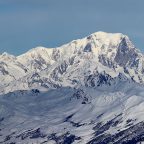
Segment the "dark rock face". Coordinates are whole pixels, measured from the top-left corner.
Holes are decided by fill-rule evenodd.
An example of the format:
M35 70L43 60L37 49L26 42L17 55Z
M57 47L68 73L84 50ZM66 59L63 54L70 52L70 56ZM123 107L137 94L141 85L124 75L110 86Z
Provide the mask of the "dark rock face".
M86 104L90 103L89 100L88 96L89 97L84 91L85 90L80 89L77 89L77 91L73 94L72 98L74 98L82 100L82 104Z
M52 58L54 61L58 61L58 60L60 57L60 51L56 49L53 49Z
M64 122L68 122L73 116L75 114L70 114L72 115L67 116L64 121Z
M113 79L112 77L104 72L102 73L98 73L97 71L97 73L89 75L90 76L85 77L85 86L90 87L102 86L103 84L110 85L111 85L111 83Z
M40 93L41 92L37 89L32 89L32 92L36 94Z
M110 143L115 144L138 144L136 143L140 142L144 141L144 122L141 122L126 129L127 130L120 131L113 135L106 133L106 129L107 130L112 126L118 125L117 124L121 121L113 121L113 120L109 122L104 125L101 124L103 123L99 123L94 127L95 133L95 135L92 140L87 143L90 144L112 144Z
M3 120L4 122L4 117L1 117L0 120L0 124Z
M89 43L85 46L84 51L85 52L91 52L92 51L91 44Z
M73 57L69 58L69 64L72 65L74 64L75 56L71 56Z
M42 70L46 68L46 64L48 67L48 64L45 59L42 58L41 55L39 55L33 59L29 64L29 66L35 70Z
M116 66L117 65L113 63L112 60L108 59L105 55L101 54L103 55L99 55L99 62L103 64L104 66L108 66L110 68L115 68Z
M34 130L29 130L17 136L16 138L21 138L21 140L23 140L27 138L33 139L38 138L43 138L47 135L44 135L41 131L39 127L38 129Z
M4 62L0 62L0 73L2 73L4 75L8 75L9 73L5 68L5 66L7 66Z
M125 38L123 38L118 48L117 53L115 57L115 61L116 61L118 65L125 67L127 65L129 65L131 67L138 67L139 63L138 55L135 49L136 48L129 48L127 41Z
M59 79L59 75L63 75L66 71L68 67L68 65L66 61L63 61L62 63L55 68L51 74L51 78L56 81L60 80Z
M80 124L82 123L72 121L71 118L72 118L74 114L70 114L72 115L67 116L64 121L65 122L70 122L68 123L72 124L73 127L79 127L84 125L86 124Z
M0 143L4 144L2 143L4 143L8 144L7 143L9 144L8 141L11 140L11 139L15 133L16 132L14 132L10 134L5 137L4 141L1 142L0 140ZM13 142L12 141L12 143L13 143Z
M60 136L58 136L54 133L49 136L48 137L49 140L53 140L57 143L55 144L71 144L75 141L78 140L82 139L81 138L71 134L68 132Z
M64 74L62 73L66 72L68 65L65 60L58 68L60 74Z

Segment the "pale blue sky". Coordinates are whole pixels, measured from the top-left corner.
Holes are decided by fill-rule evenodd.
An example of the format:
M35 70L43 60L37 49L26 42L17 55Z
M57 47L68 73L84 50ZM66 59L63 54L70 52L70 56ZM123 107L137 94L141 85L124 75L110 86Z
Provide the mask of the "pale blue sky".
M6 51L12 54L17 55L21 54L34 47L39 46L52 47L56 47L75 39L81 38L86 36L92 33L97 31L114 32L120 32L128 35L135 45L144 52L144 0L0 0L0 53Z

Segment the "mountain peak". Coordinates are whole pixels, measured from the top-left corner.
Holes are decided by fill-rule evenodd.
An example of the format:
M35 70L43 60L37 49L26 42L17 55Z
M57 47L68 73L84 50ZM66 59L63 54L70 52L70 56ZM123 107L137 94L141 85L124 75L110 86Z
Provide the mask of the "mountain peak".
M122 37L127 36L121 33L112 33L101 31L99 31L97 32L92 33L92 35L96 35L99 36L97 35L102 36L116 36L116 35L120 37Z
M121 40L125 38L126 39L128 40L126 41L130 41L130 40L127 35L125 35L121 33L110 33L99 31L100 32L96 32L87 37L88 38L92 37L92 38L96 40L100 40L102 42L100 43L109 44L110 43L114 44L118 44L122 41Z
M2 53L0 56L0 60L4 61L7 60L12 60L16 59L16 57L6 52Z

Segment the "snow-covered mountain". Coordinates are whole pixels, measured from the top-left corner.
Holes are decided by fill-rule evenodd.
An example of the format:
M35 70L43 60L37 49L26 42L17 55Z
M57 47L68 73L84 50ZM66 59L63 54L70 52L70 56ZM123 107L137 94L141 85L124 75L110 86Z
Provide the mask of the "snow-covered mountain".
M0 124L0 143L26 143L30 144L35 143L45 143L68 144L75 143L87 144L127 143L135 143L143 141L144 113L144 55L137 49L135 47L127 36L120 33L113 34L102 32L96 32L82 39L75 40L60 47L52 48L37 47L21 55L16 57L6 53L0 55Z

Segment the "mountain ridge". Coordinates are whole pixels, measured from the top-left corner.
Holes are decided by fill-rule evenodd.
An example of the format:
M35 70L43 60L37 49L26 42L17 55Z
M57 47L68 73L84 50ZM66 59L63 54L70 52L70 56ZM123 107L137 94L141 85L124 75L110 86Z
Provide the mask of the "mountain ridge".
M144 67L144 57L142 53L138 50L134 46L127 36L120 33L115 34L102 32L96 32L82 39L75 40L60 47L54 48L49 48L39 47L32 49L25 53L19 56L15 57L5 53L0 56L0 60L3 65L1 63L1 72L3 75L2 81L6 81L5 84L10 82L14 80L15 74L18 70L22 75L17 75L18 79L30 74L31 73L40 73L45 70L50 73L52 73L50 77L52 78L52 74L56 77L62 76L68 69L79 67L79 69L83 69L82 73L79 75L84 75L84 69L88 69L92 74L95 68L99 71L106 71L110 76L114 77L120 73L124 74L126 77L130 78L139 83L143 83L144 81L143 75ZM50 68L54 71L51 72ZM13 69L13 71L10 70Z

